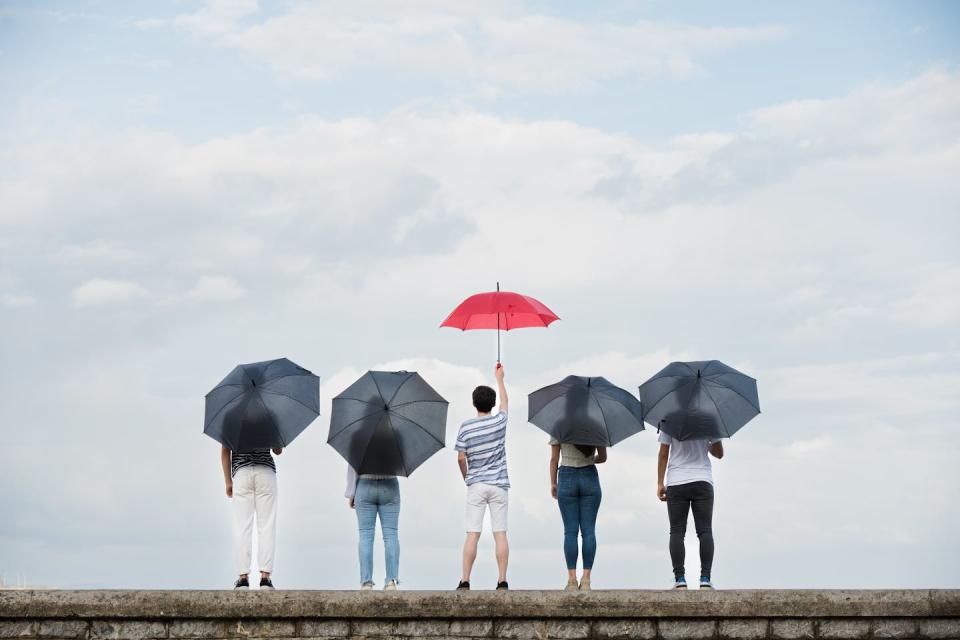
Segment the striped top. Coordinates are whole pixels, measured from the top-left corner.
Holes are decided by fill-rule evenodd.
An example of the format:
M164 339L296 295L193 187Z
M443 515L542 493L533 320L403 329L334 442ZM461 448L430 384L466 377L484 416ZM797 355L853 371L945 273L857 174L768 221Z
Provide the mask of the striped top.
M275 462L269 449L241 453L231 452L231 477L235 476L236 472L242 468L255 465L259 465L266 466L276 471Z
M465 452L467 460L467 473L465 480L467 485L482 483L507 488L511 487L508 476L505 443L507 420L507 413L502 411L494 415L483 416L463 422L459 430L455 446L456 451Z

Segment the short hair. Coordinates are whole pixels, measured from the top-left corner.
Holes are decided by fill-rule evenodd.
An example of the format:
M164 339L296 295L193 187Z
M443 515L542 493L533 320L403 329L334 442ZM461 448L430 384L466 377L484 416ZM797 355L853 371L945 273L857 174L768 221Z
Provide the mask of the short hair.
M492 411L496 401L496 394L494 390L487 386L482 385L475 388L472 395L473 405L480 413L488 413Z

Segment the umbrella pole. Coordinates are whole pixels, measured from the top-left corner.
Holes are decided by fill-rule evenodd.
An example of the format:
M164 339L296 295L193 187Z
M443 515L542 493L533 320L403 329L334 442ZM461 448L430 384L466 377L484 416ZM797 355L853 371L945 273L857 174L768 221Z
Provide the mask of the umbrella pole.
M500 314L497 310L497 364L500 365ZM500 290L500 286L498 281L495 286L498 293Z

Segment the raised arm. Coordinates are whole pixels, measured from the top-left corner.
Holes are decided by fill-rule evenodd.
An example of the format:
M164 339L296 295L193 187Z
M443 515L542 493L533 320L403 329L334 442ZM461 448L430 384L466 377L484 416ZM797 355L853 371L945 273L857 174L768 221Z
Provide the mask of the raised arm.
M724 451L722 441L716 441L711 444L709 451L709 453L718 459L722 459L724 455Z
M550 483L550 490L552 498L557 498L558 472L561 448L560 444L551 444L551 453L549 465Z
M222 446L220 458L225 484L225 490L227 497L232 498L233 490L233 486L231 472L231 452L226 446Z
M499 410L502 412L508 412L508 407L509 401L504 382L504 370L502 364L498 363L495 369L495 376L498 386L498 394L500 399Z
M657 495L659 500L666 501L666 489L664 485L664 479L669 457L669 453L670 445L661 443L658 456L657 487Z
M596 456L594 462L595 464L599 464L603 463L607 461L607 447L597 447Z

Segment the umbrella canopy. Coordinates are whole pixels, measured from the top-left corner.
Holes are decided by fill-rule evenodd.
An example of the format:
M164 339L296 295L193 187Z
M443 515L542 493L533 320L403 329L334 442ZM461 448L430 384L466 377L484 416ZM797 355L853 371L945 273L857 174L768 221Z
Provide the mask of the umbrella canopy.
M204 432L234 452L245 452L259 449L287 447L319 414L319 379L316 375L285 358L239 365L206 395Z
M531 327L546 327L560 318L544 304L532 297L513 292L500 291L497 282L497 290L492 292L479 293L469 297L458 305L439 326L457 328L462 330L487 329L496 329L498 338L498 363L499 361L499 331Z
M528 395L528 420L562 443L598 446L611 446L644 429L641 405L639 400L627 391L614 385L602 377L586 377L571 375L559 382L539 389Z
M415 372L369 371L333 399L328 443L336 449L359 474L374 474L408 476L429 457L444 447L448 402Z
M716 360L689 362L673 362L639 387L639 392L644 411L645 421L679 440L710 438L715 439L730 437L760 412L756 380Z

